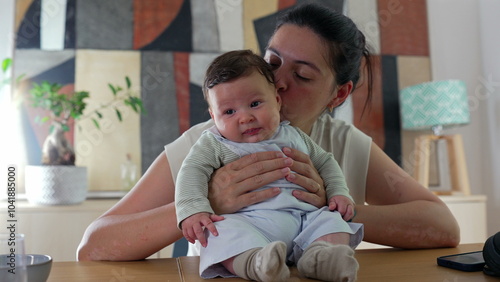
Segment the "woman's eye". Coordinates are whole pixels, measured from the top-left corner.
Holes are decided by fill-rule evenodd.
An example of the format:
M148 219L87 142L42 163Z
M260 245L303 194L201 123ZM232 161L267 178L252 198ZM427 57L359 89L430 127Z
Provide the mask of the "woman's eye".
M229 115L230 115L235 113L235 111L231 109L229 110L224 111L224 114Z
M270 59L269 58L268 63L271 67L274 70L280 67L281 63L281 61L277 59Z
M312 79L299 75L301 74L296 73L296 77L300 79L301 80L305 81L309 81Z
M252 102L250 106L252 107L256 107L260 105L262 103L259 101L256 101Z
M277 64L273 63L269 63L269 64L271 67L271 68L273 71L277 69L277 67L278 69L280 65L276 63Z

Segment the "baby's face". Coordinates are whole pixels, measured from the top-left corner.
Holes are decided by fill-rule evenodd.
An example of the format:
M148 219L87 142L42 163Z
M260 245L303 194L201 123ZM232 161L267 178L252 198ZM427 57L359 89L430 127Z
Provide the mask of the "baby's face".
M229 82L219 84L208 90L208 99L210 107L210 114L213 119L218 130L225 138L235 142L246 143L253 143L268 139L273 136L280 122L280 109L281 101L273 84L270 84L259 72L255 71L251 74L234 80Z

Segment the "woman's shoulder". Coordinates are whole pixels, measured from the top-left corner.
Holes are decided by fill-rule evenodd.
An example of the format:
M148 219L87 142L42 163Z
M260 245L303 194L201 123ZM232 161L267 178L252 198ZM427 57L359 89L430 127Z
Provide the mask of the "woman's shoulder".
M345 139L354 134L356 137L365 138L363 137L369 138L369 137L356 128L354 125L343 120L333 118L333 117L325 113L318 118L313 127L311 133L311 138L316 141L325 139L334 138L330 141L345 141Z
M344 128L348 129L354 127L352 124L346 121L339 119L337 119L326 113L323 113L317 120L315 124L316 126L327 125L330 127Z
M188 141L188 144L192 145L193 144L197 141L204 131L209 129L213 127L214 123L212 119L209 120L195 125L194 125L183 133L180 138L185 140L183 141Z
M171 143L165 146L165 152L170 165L171 170L175 180L178 172L184 159L187 155L192 147L198 140L204 131L212 127L214 124L212 119L207 121L193 126L183 133L181 136Z

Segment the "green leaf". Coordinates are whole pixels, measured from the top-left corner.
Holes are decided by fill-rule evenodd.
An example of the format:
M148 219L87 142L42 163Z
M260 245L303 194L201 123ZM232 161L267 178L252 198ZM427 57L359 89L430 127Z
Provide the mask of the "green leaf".
M145 112L145 110L141 99L140 98L131 96L130 99L135 106L134 107L134 111L135 109L136 113L140 113Z
M12 60L13 59L7 58L2 61L2 71L5 72L6 72L11 65L12 64Z
M131 87L131 82L129 77L127 76L125 77L127 88L128 89L132 88Z
M138 111L138 110L135 99L133 98L135 97L130 96L128 100L130 107L132 107L133 111L137 113Z
M103 117L103 116L100 112L96 110L95 112L99 119L102 119Z
M98 121L94 118L92 118L92 120L97 129L100 129L100 126Z
M62 124L61 127L64 132L66 132L70 130L70 127L66 124Z
M112 92L115 97L117 93L117 91L113 85L109 83L108 84L108 85Z
M141 99L139 98L137 98L137 104L138 104L140 108L140 112L142 113L146 113L146 111L143 105L143 103Z
M122 115L120 111L116 108L115 107L115 111L117 115L118 120L121 122L122 120Z
M26 75L27 74L22 74L18 76L15 81L17 82L15 83L19 83Z
M47 116L44 117L40 119L40 123L44 123L50 120L51 119Z

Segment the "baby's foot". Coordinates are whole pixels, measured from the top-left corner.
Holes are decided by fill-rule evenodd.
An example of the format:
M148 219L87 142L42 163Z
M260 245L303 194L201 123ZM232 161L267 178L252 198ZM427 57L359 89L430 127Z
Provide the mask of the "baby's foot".
M280 241L270 243L257 252L253 258L252 263L256 276L256 280L261 281L267 281L271 282L278 281L285 281L289 278L290 274L289 270L286 264L286 257L287 247L285 243Z
M308 277L325 281L337 281L348 282L356 280L359 265L357 261L354 257L354 250L347 245L336 245L322 241L317 241L308 246L296 265L300 273Z

